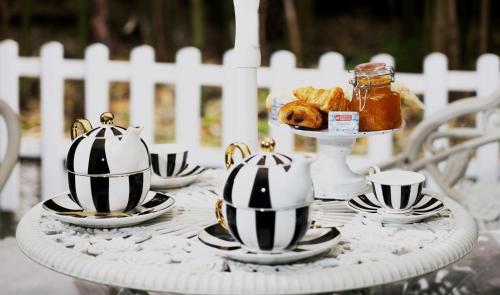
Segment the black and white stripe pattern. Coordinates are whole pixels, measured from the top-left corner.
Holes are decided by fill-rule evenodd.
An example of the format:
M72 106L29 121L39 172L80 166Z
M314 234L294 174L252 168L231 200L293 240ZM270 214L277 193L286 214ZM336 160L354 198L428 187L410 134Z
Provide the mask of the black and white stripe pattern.
M254 155L250 156L243 161L251 165L257 165L266 167L284 164L286 165L291 163L293 159L286 155L279 153L275 153L271 154L270 153L266 154L262 154Z
M148 214L165 209L167 207L172 205L174 201L172 197L163 193L154 192L150 192L148 196L145 198L144 203L139 205L138 210L134 210L129 212L130 216L134 216ZM73 196L69 193L56 196L43 202L43 207L44 209L58 214L62 213L67 215L72 212L77 213L85 212L84 210L74 202ZM92 215L84 216L76 214L75 217L84 218L96 218Z
M130 161L125 161L124 156L132 156L130 155L116 155L116 147L121 144L121 141L126 131L123 127L103 125L103 127L96 128L77 138L73 142L68 152L66 162L67 170L74 173L84 175L126 174L127 173L145 170L150 167L149 151L145 142L141 138L142 151L138 151L132 147L134 159L133 163L138 163L133 167L133 171L130 170Z
M152 168L154 173L162 178L173 177L177 176L183 172L188 166L187 161L188 151L185 151L181 153L171 153L165 154L151 153Z
M348 202L350 206L360 211L370 213L377 213L379 209L383 208L378 199L372 193L368 193L353 198ZM444 207L443 203L437 199L427 194L423 193L419 201L414 204L413 211L410 213L413 215L425 215L432 214L440 210Z
M223 193L223 197L226 202L240 208L270 209L271 208L287 208L291 205L294 206L312 201L314 192L313 191L312 184L304 188L304 182L290 182L290 172L292 159L285 155L276 153L274 154L265 154L253 155L249 157L242 162L234 165L230 170L226 179Z
M191 166L187 165L185 169L180 173L176 176L179 177L181 177L194 176L202 173L208 169L206 168L204 168L198 165L194 166Z
M280 210L267 210L241 209L225 203L225 219L233 237L249 249L257 251L279 251L285 249L294 247L297 243L304 235L309 227L310 221L309 206Z
M214 224L205 228L198 236L199 240L204 244L215 249L226 251L234 251L238 250L245 251L244 254L255 255L262 255L262 253L245 250L242 249L241 243L234 239L230 233L218 224ZM336 228L332 228L319 236L315 236L311 238L303 237L297 244L297 248L291 248L288 250L295 252L301 252L310 250L316 248L317 246L330 241L339 237L340 233ZM271 255L280 255L284 252L272 252Z
M409 185L389 185L376 183L372 182L373 191L376 197L381 204L387 208L391 209L400 210L406 210L411 208L417 203L421 200L422 196L421 192L423 187L423 182Z
M142 202L150 188L150 169L141 172L125 175L103 177L99 176L77 175L68 171L68 183L71 197L82 209L92 212L106 212L121 211L125 212L133 209Z

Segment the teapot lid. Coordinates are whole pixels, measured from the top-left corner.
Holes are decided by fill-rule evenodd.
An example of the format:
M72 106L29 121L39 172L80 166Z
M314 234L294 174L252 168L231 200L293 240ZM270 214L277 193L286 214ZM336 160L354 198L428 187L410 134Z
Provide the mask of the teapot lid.
M269 167L279 165L289 165L293 162L292 158L284 154L274 152L275 145L275 141L270 138L266 138L260 142L261 153L257 153L249 156L244 160L245 163L263 167Z
M119 126L114 125L114 115L109 112L103 112L100 117L101 126L94 128L87 132L82 135L84 137L102 138L115 137L123 137L126 131L126 128Z

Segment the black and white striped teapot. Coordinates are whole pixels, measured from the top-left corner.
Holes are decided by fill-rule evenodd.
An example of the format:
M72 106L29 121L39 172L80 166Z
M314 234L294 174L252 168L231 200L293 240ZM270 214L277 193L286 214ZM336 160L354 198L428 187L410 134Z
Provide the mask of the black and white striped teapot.
M143 128L139 126L132 126L127 129L113 124L114 115L106 111L100 116L101 126L93 128L87 119L78 119L73 122L71 132L72 143L67 154L66 166L68 174L68 184L73 200L85 210L93 212L100 212L129 211L141 203L149 190L150 184L150 154L147 146L140 136Z
M314 159L312 155L292 157L281 153L274 153L275 141L267 137L261 143L261 152L252 155L247 145L243 143L234 143L228 146L225 155L225 166L229 169L223 192L223 198L225 202L239 208L270 209L286 209L311 203L314 198L313 184L310 173L310 167ZM234 164L234 150L239 150L243 157L243 161Z
M274 152L275 142L271 139L265 139L261 144L262 153L251 154L247 145L242 143L234 143L228 146L225 156L226 166L229 170L223 192L223 200L217 200L215 207L215 214L219 224L228 231L244 247L253 252L280 252L286 249L293 248L306 232L311 222L310 208L314 198L314 193L312 181L310 174L310 166L314 158L310 156L293 158L284 154ZM235 150L239 150L243 156L243 160L235 165L233 154Z

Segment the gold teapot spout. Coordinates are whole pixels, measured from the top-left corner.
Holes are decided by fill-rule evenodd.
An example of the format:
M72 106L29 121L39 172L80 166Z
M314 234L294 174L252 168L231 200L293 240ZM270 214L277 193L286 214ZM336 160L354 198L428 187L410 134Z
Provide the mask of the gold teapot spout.
M130 148L136 146L140 143L141 139L140 135L144 127L140 126L130 126L125 133L120 143L120 146L123 151L122 155L126 155L129 150L130 152Z

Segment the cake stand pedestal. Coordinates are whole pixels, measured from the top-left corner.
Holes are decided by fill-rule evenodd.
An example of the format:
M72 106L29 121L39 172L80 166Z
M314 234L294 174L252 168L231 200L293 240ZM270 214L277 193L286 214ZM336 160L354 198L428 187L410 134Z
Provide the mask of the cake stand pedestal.
M352 147L356 141L356 138L318 138L317 143L318 147L317 160L312 167L312 175L316 197L328 199L348 199L354 195L362 193L369 189L364 176L353 172L347 163L347 156L352 152Z
M315 131L298 129L284 124L280 124L282 128L290 128L295 134L307 137L316 138L318 148L316 161L312 167L312 175L316 198L325 199L334 199L347 200L354 196L367 192L370 188L364 176L353 172L347 163L347 156L351 154L352 148L357 138L382 134L392 133L402 128L381 131L369 132L360 132L356 134L349 134L345 133L341 134L326 130Z

